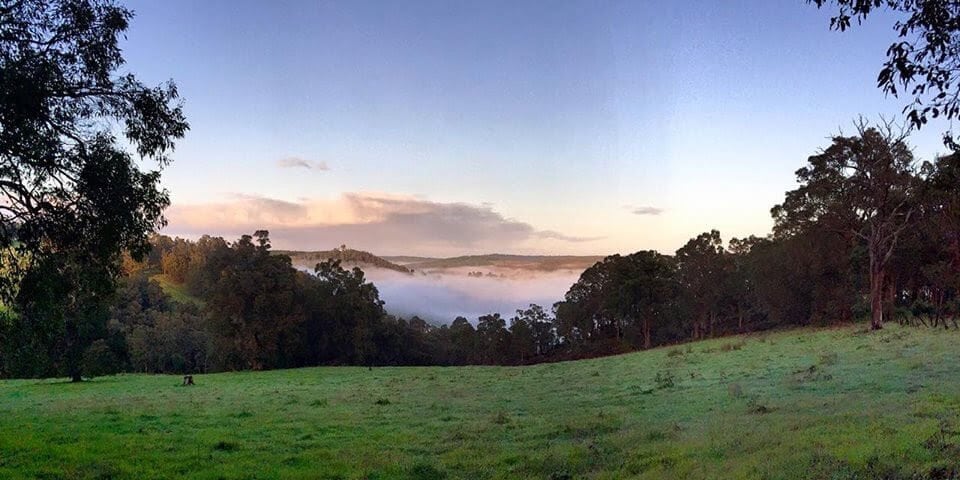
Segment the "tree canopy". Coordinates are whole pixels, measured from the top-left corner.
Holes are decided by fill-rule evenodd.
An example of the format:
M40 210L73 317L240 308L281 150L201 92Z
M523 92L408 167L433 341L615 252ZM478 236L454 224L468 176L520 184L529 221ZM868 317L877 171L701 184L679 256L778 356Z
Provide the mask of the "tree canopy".
M133 13L109 0L19 0L0 3L0 227L0 246L18 259L17 268L5 268L0 276L4 304L17 306L17 313L26 324L50 322L65 335L63 348L47 348L48 352L65 351L65 365L73 379L79 379L78 354L97 336L89 332L92 312L104 308L100 300L112 291L122 251L139 258L150 249L146 236L164 223L163 210L169 203L167 192L159 185L160 169L170 162L169 153L188 129L178 97L177 87L171 82L150 88L131 75L118 73L124 61L118 41L128 26ZM143 169L141 159L151 159L157 170ZM58 282L39 277L53 274L59 277ZM132 153L125 150L124 141L134 148Z
M852 27L854 23L861 23L878 10L885 9L896 14L898 18L892 26L898 38L886 50L887 59L880 69L877 78L877 86L886 93L897 97L904 96L910 99L903 112L915 127L925 126L930 118L944 117L950 119L960 117L960 84L957 77L960 72L960 3L952 0L806 0L819 8L830 7L836 12L831 18L830 28L843 32Z

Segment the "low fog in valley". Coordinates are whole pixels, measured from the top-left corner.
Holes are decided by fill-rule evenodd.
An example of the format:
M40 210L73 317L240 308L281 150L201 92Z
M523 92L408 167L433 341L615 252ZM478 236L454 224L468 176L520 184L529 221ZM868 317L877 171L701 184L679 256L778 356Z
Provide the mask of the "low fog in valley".
M434 324L449 324L458 316L463 316L475 324L479 316L491 313L499 313L508 320L518 309L527 307L532 303L538 304L549 310L554 303L562 299L566 291L579 277L581 270L532 271L521 269L497 267L468 267L433 269L406 274L386 269L374 268L367 265L359 265L368 279L376 285L389 313L406 318L416 315ZM312 271L312 266L298 265L303 270Z

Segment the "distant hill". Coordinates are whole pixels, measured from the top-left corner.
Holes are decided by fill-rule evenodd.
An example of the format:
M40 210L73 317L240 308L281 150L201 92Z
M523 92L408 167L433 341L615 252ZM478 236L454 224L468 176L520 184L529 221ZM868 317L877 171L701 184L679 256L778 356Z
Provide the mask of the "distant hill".
M386 269L408 274L413 272L411 269L375 255L369 252L350 249L333 249L335 250L317 251L295 251L277 250L273 252L276 254L284 254L290 256L294 264L307 264L312 265L330 259L340 260L344 265L357 265L361 267L368 266L376 268Z
M406 265L416 263L420 263L439 259L435 257L409 256L383 256L382 258L388 261L401 265Z
M601 256L564 256L530 255L489 254L485 255L475 255L436 259L427 259L405 263L405 267L416 270L467 267L499 267L542 271L565 270L584 270L605 257ZM409 257L387 257L393 260L400 258L411 258Z

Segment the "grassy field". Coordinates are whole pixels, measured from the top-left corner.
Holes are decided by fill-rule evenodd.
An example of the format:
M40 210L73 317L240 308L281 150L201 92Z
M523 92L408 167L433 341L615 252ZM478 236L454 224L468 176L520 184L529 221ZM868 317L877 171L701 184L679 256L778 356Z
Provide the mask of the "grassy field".
M0 478L366 478L371 479L512 478L832 478L952 478L960 462L960 333L892 326L876 334L850 327L825 330L805 330L722 339L602 359L527 367L403 368L326 368L200 375L194 387L181 387L178 376L129 375L101 378L78 385L59 381L0 381Z

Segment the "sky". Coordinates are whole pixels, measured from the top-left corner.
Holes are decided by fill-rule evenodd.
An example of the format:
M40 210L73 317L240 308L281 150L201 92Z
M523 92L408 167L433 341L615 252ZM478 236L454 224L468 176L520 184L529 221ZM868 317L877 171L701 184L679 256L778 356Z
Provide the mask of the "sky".
M836 133L852 131L857 116L898 118L904 100L885 97L875 84L887 47L895 38L892 17L885 13L844 34L828 30L830 14L798 0L570 2L352 1L335 2L129 1L136 14L123 44L129 70L149 84L175 79L192 129L177 145L173 164L164 170L163 183L172 197L165 234L193 237L206 233L230 238L268 228L275 248L322 250L343 244L383 255L448 256L477 253L606 254L652 249L671 253L700 232L718 228L724 237L768 234L772 226L769 211L794 184L794 173ZM932 124L911 137L918 158L928 160L943 150L939 136L949 125Z

